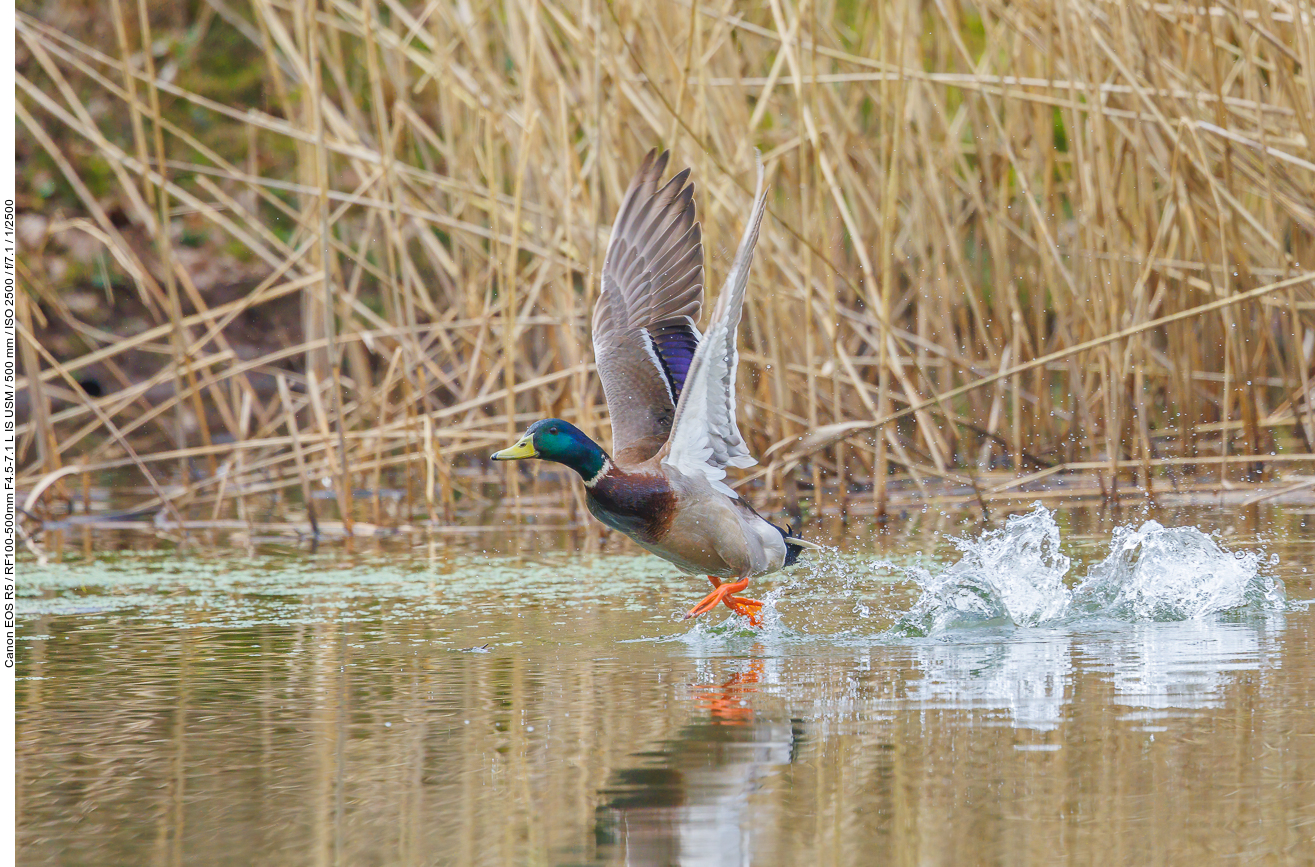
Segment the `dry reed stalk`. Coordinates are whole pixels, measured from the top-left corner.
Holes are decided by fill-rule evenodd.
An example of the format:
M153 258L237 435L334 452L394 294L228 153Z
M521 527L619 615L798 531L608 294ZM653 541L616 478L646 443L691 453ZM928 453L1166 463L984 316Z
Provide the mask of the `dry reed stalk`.
M296 412L285 377L279 376L277 380L278 390L284 413L284 421L291 440L292 452L296 464L297 481L300 485L309 523L314 537L318 538L320 532L312 492L312 485L302 448Z
M18 383L27 396L24 485L41 477L51 457L102 467L123 460L145 473L155 454L206 465L182 490L217 517L258 491L308 484L308 473L332 478L344 521L351 522L351 478L371 473L376 526L382 486L405 487L410 518L413 468L428 480L424 510L450 521L454 494L484 496L458 479L529 418L557 414L605 436L600 389L589 370L588 324L609 222L639 155L659 142L695 168L708 257L708 294L715 297L741 224L754 145L766 155L774 187L743 330L743 424L774 487L802 463L816 504L868 485L878 514L888 486L906 478L929 498L938 484L967 482L986 501L1001 484L975 466L1007 466L1017 480L1103 471L1107 492L1157 490L1161 474L1197 464L1231 484L1275 464L1266 453L1307 454L1315 437L1311 368L1315 339L1315 49L1308 6L1247 1L1203 7L1084 0L916 4L894 0L855 10L806 0L773 0L751 9L613 0L426 5L396 0L259 0L223 7L181 69L156 68L156 45L177 37L149 1L112 2L108 45L95 44L98 31L19 12L19 136L68 186L62 205L95 230L115 293L130 285L147 312L138 333L92 322L109 340L67 353ZM176 243L181 218L200 226L208 255L266 270L243 299L220 299ZM52 327L90 334L62 298L54 246L26 266ZM296 331L273 347L244 345L239 323L278 314L288 298L304 301ZM262 87L234 90L205 79L219 50L245 56ZM57 384L104 370L121 386L103 397L65 399ZM299 431L288 387L302 364L313 425ZM141 452L136 462L111 455L126 435ZM172 413L170 442L151 428Z
M19 336L26 345L32 347L72 388L73 393L89 405L98 416L106 431L116 440L126 453L133 466L137 467L154 492L160 504L174 515L176 520L182 520L173 499L168 497L140 456L138 456L124 435L108 416L97 406L86 398L81 387L54 357L43 347L39 345L34 336L25 323L19 322L16 329Z
M41 370L36 348L31 341L22 341L19 346L19 356L24 372L32 386L29 390L30 417L36 444L37 462L36 470L46 478L61 469L61 451L56 440L55 430L52 424L49 400L41 380ZM27 333L32 333L32 320L29 301L26 293L20 292L16 294L16 311L18 325Z

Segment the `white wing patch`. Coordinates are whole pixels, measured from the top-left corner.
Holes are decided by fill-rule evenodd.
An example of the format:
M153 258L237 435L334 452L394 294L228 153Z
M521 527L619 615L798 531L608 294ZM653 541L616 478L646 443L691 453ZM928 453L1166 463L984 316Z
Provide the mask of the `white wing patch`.
M738 496L723 480L726 466L745 468L756 464L737 427L735 391L738 356L736 340L753 253L765 208L764 171L759 158L757 189L753 210L707 331L696 352L678 404L663 464L685 475L704 475L715 490L732 497Z

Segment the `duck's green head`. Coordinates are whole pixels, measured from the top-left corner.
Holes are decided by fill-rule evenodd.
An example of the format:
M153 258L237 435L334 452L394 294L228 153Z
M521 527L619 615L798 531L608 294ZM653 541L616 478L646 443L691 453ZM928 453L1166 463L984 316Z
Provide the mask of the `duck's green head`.
M601 448L575 426L559 419L545 419L534 423L515 444L492 455L492 460L513 460L529 458L537 458L564 464L577 472L586 480L594 480L607 462L607 456Z

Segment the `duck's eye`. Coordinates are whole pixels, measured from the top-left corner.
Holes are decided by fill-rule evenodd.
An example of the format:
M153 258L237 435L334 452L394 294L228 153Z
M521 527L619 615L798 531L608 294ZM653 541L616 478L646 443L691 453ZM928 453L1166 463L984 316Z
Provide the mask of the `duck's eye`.
M555 427L550 427L549 432L550 434L555 435L559 433L559 429L558 428L554 426Z

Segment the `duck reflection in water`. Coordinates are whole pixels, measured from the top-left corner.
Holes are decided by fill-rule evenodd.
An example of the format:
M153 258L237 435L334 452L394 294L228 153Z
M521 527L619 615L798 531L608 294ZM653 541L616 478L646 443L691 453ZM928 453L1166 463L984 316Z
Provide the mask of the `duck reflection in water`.
M700 713L656 750L635 754L636 766L614 770L601 792L595 827L598 862L637 865L748 865L754 858L754 832L776 824L759 814L749 821L750 810L771 809L754 801L755 794L769 776L795 760L803 735L802 721L756 713L752 699L764 677L763 660L753 660L718 684L691 685L691 696Z

